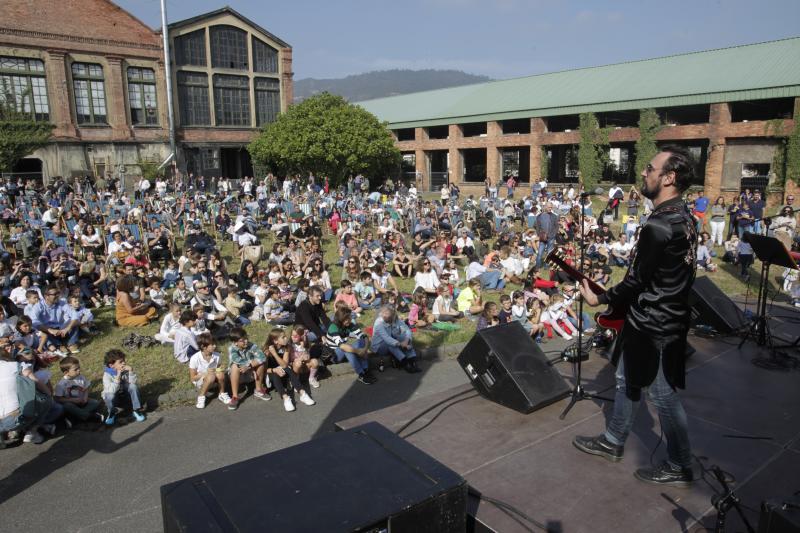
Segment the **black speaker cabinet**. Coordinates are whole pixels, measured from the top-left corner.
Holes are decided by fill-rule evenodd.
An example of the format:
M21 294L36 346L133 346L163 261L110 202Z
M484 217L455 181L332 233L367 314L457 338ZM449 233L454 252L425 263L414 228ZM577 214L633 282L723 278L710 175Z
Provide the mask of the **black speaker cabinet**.
M690 303L692 311L692 326L705 325L710 326L720 333L731 333L740 329L745 323L744 315L740 308L721 290L716 286L708 276L700 276L695 279L690 296Z
M270 532L382 532L463 533L466 527L467 483L462 477L378 423L372 422L348 430L331 434L288 448L160 487L165 532L241 533Z
M548 365L547 359L539 347L518 321L477 331L458 357L458 361L479 393L486 398L497 403L526 414L555 402L569 395L571 388L552 366Z
M797 508L797 504L792 505L788 505L773 501L762 502L758 528L758 533L800 533L800 509Z

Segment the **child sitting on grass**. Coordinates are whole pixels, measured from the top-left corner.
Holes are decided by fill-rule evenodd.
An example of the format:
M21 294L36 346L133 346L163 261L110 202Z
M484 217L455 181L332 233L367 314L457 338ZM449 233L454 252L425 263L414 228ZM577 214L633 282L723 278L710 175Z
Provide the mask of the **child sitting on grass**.
M137 422L145 421L145 417L140 411L142 407L139 396L139 392L137 384L137 377L130 365L126 361L126 354L119 349L113 349L106 352L104 359L105 367L103 377L103 386L102 397L109 412L104 424L111 426L115 424L117 414L116 405L120 396L129 395L132 406L132 414Z
M353 291L353 284L348 280L346 279L341 281L341 287L334 300L334 305L339 302L345 303L349 309L353 312L355 316L354 318L360 316L362 309L359 305L357 298Z
M155 334L154 338L163 344L174 343L175 341L175 334L180 326L181 306L175 303L171 303L169 307L169 311L162 320L159 333Z
M63 376L56 385L54 391L54 399L62 405L67 416L77 419L82 422L93 421L102 423L106 418L98 412L101 403L97 400L88 397L90 384L89 380L81 374L80 360L73 356L68 356L61 359L59 366Z
M94 335L98 333L94 324L94 317L91 311L83 305L81 297L78 295L71 295L68 299L69 309L67 317L71 321L77 321L81 332L87 335Z
M225 373L220 364L220 354L215 351L217 345L210 333L205 333L196 338L200 350L193 354L189 361L189 373L191 381L199 391L195 408L203 409L206 405L208 391L214 384L218 384L220 390L218 398L222 403L227 405L231 402L231 398L225 391Z
M237 410L239 402L238 394L240 382L255 381L254 397L266 401L271 399L264 385L267 358L262 350L249 341L247 333L243 328L238 327L232 329L229 336L231 341L229 348L229 371L232 395L228 408L230 410Z
M179 327L175 330L174 337L173 353L176 360L181 363L187 363L191 355L200 349L197 343L196 336L192 330L196 323L197 319L196 312L187 310L180 313L179 323Z

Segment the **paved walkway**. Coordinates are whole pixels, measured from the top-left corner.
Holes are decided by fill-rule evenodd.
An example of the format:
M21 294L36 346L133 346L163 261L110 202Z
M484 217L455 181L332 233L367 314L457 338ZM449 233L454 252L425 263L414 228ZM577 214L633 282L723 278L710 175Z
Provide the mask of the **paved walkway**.
M159 487L165 483L277 450L334 431L334 422L447 389L468 381L456 360L422 362L423 373L413 375L390 369L378 376L380 381L371 387L356 383L351 374L325 380L314 395L318 403L311 408L298 403L296 412L286 413L275 393L270 403L248 397L236 412L230 412L214 399L203 412L189 406L152 413L146 422L96 432L74 431L59 435L40 446L26 445L0 451L0 515L6 531L50 531L81 532L128 531L145 532L162 530ZM241 488L246 491L248 480L243 478Z

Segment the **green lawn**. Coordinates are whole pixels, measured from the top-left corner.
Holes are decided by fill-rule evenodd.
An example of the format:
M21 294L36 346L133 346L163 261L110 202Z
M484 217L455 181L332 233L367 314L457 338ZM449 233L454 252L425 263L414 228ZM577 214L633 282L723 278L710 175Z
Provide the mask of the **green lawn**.
M137 373L144 398L152 401L160 394L191 389L187 367L176 362L172 355L172 345L132 351L126 350L129 355L129 362ZM112 307L105 307L95 312L97 323L102 333L83 346L80 355L83 371L94 383L93 390L100 391L103 367L102 361L104 353L111 348L121 348L122 339L130 332L153 336L158 331L160 320L146 327L137 329L114 327L114 311ZM419 348L464 342L470 339L474 333L474 324L466 319L459 322L461 329L457 331L445 332L429 330L419 331L414 334L415 345ZM715 273L698 272L698 275L709 275L725 294L732 295L745 294L746 286L738 275L738 268L720 263L722 267ZM247 326L252 341L262 344L271 327L263 321ZM221 248L230 272L238 272L239 260L232 257L233 251L232 243L224 241ZM327 234L323 240L326 262L335 263L337 256L335 239ZM413 279L396 279L400 291L410 293L413 289ZM335 288L341 278L341 267L332 265L330 272L332 282ZM369 311L362 315L360 322L363 326L371 325L375 317L375 311ZM270 249L274 239L271 234L261 234L265 249ZM611 282L617 282L624 275L624 269L615 267ZM486 292L485 299L496 302L499 298L500 292ZM757 290L758 272L753 271L750 292ZM218 348L227 357L227 342ZM772 282L774 288L777 271L773 271ZM58 379L58 368L54 367L54 379ZM512 285L508 287L508 291L520 288ZM603 200L595 200L600 208ZM619 231L618 224L613 230Z

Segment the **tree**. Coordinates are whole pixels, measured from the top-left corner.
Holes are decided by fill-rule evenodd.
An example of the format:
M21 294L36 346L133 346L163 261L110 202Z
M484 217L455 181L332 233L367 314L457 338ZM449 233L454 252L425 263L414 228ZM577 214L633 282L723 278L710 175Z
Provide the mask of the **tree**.
M328 176L332 185L340 184L351 174L362 174L370 178L383 178L398 171L401 160L401 156L385 123L380 123L375 116L360 107L346 102L343 97L322 93L291 107L274 122L266 126L261 134L249 145L248 149L255 163L282 175L315 173Z
M599 126L599 122L593 112L579 114L579 126L580 140L578 154L578 166L581 178L581 182L586 190L591 189L599 181L608 162L608 130Z
M635 145L636 169L636 178L640 186L642 172L646 166L658 152L658 148L656 144L656 135L662 126L660 119L657 113L653 108L648 109L641 109L638 124L639 132L640 136Z
M37 149L46 145L49 140L54 124L34 120L31 112L24 111L21 103L30 97L26 92L15 96L8 85L4 82L0 89L0 171L11 171L17 162Z

